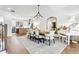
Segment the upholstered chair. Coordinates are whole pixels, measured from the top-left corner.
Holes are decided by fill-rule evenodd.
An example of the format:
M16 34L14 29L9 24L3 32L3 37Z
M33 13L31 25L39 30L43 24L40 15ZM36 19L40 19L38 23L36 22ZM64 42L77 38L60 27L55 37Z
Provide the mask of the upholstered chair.
M53 38L54 34L54 31L50 31L48 35L47 33L45 38L49 43L49 47L50 45L52 40L55 44L54 36Z

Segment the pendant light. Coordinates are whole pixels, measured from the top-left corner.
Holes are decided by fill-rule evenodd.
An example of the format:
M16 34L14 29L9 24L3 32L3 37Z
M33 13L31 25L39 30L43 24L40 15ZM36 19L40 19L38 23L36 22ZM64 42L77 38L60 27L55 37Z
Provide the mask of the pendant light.
M44 17L40 14L39 6L40 8L40 5L37 5L38 9L38 11L36 15L35 14L34 18L37 18L42 17L40 18Z

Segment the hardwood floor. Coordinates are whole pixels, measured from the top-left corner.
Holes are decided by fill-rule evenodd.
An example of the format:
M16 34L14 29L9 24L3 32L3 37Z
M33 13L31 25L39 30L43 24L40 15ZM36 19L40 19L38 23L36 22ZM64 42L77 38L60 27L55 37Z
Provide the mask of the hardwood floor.
M7 40L7 50L8 54L30 54L26 48L18 41L19 40L15 38L17 37L11 37L10 39L10 36ZM79 43L71 43L71 45L66 47L62 53L60 54L79 54Z
M79 54L79 43L71 43L71 45L66 47L62 53L63 54Z
M8 38L7 41L7 53L10 54L29 54L29 53L25 48L17 39L13 38Z

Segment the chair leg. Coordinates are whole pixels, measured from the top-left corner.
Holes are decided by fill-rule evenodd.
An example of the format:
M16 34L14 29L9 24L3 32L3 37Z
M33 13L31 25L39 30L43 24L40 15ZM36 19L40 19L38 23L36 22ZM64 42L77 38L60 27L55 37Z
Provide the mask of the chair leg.
M64 42L68 41L67 40L67 37L66 36Z
M43 37L43 44L45 42Z
M35 38L32 40L36 42L36 38Z
M31 41L31 36L29 37L30 39Z
M36 43L36 38L34 40Z
M62 38L61 36L60 42L62 42Z
M33 39L33 35L31 38L32 42L34 38Z
M54 45L55 43L55 39L53 39Z
M49 47L50 45L50 38L49 40Z
M38 37L38 45L40 41Z

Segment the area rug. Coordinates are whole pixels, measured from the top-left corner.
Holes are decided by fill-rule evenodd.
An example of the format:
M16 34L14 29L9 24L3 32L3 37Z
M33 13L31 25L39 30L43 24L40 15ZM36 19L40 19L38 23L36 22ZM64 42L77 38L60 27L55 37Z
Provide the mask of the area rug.
M61 53L61 51L68 45L66 43L58 41L58 39L55 43L54 45L53 41L49 47L48 42L44 43L39 43L39 44L36 42L29 40L31 39L23 38L17 38L20 43L31 53L29 54L57 54Z

